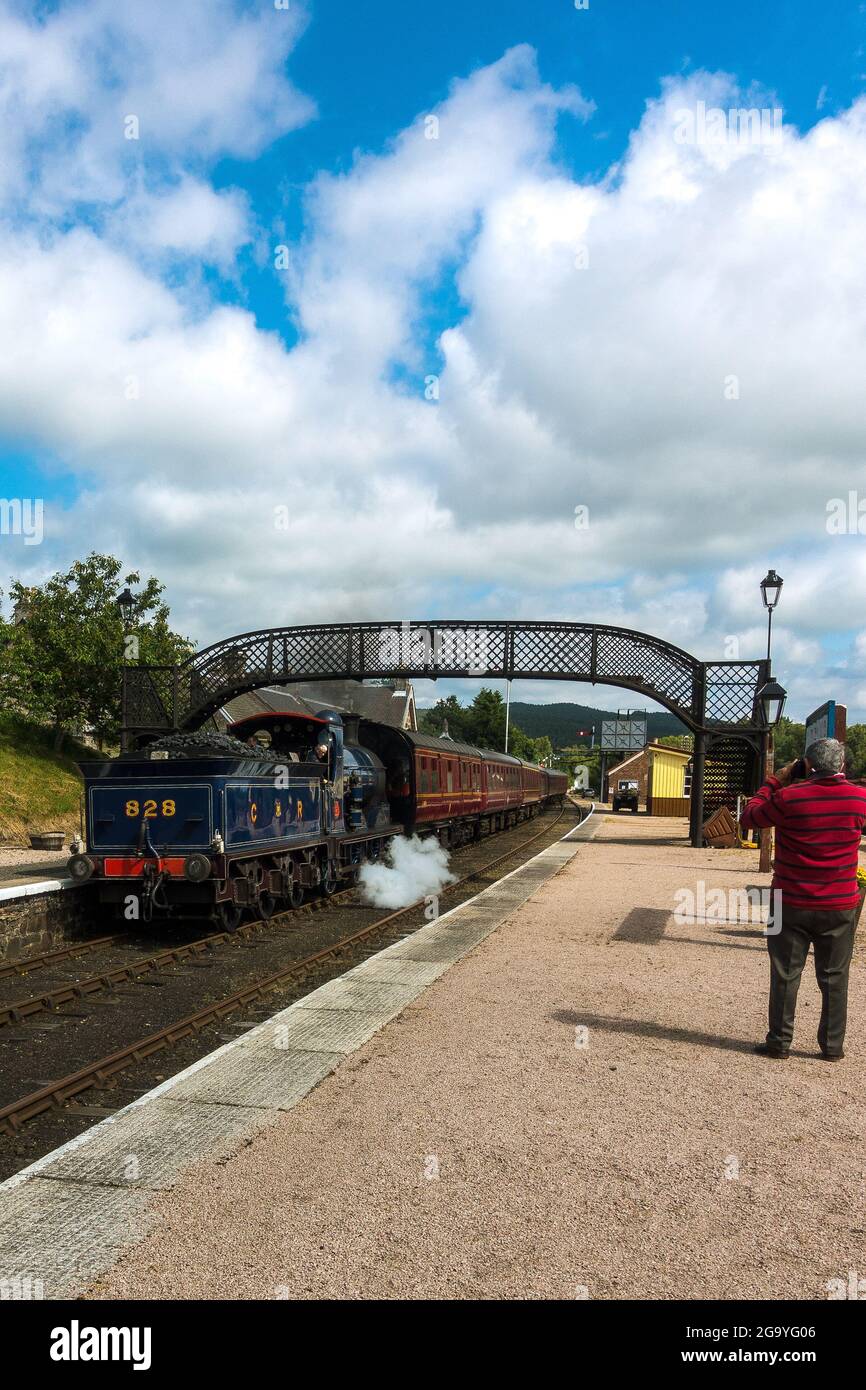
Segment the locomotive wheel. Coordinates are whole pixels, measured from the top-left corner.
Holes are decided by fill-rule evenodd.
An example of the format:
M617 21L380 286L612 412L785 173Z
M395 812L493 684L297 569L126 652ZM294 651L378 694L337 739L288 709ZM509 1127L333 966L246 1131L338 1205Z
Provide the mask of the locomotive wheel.
M242 908L235 902L228 900L217 903L216 912L217 922L225 932L234 933L239 927L242 916Z
M334 895L338 888L338 883L335 865L332 861L328 861L321 883L321 890L324 897L330 897Z
M260 895L258 906L258 914L261 920L268 921L274 914L277 908L277 900L271 893L265 892Z
M298 881L293 879L290 884L288 895L288 903L291 908L297 908L301 906L304 900L304 890L302 885Z

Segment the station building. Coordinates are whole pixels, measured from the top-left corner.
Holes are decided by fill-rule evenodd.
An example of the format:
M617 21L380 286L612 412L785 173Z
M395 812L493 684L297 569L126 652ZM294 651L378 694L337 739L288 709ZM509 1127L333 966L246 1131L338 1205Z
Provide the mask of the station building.
M692 755L690 751L649 741L639 752L631 754L620 763L608 771L606 796L608 800L617 781L623 777L639 783L639 802L650 815L681 817L688 816L690 805Z

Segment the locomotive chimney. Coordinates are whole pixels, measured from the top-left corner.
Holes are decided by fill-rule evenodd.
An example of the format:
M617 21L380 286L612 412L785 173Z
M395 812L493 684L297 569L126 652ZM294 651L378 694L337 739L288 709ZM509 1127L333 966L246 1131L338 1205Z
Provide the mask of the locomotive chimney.
M347 712L343 716L344 740L344 744L358 745L359 741L359 727L361 716L356 713Z

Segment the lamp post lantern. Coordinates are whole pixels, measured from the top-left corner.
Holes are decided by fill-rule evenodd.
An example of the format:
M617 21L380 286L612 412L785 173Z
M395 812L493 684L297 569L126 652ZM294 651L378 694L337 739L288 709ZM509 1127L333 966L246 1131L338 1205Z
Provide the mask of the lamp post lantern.
M757 699L762 715L764 727L771 730L780 722L788 692L771 676L757 694Z
M777 606L784 580L771 568L760 584L763 605L768 610L768 635L767 658L769 663L771 655L771 641L772 619L773 610Z
M119 610L124 629L124 632L130 624L133 612L135 600L128 586L117 598L116 603Z

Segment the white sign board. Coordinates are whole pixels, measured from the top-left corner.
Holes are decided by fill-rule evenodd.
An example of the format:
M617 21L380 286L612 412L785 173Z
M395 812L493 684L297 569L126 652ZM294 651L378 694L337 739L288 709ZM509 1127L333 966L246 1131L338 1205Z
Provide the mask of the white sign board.
M646 718L640 719L606 720L601 723L601 749L611 751L638 751L645 746L647 739L647 727Z
M829 731L832 721L831 716L830 703L828 702L810 716L805 728L805 747L809 747L812 743L830 736Z
M805 729L804 748L808 749L812 743L824 738L835 738L844 743L846 736L847 708L832 700L826 702L806 718Z

